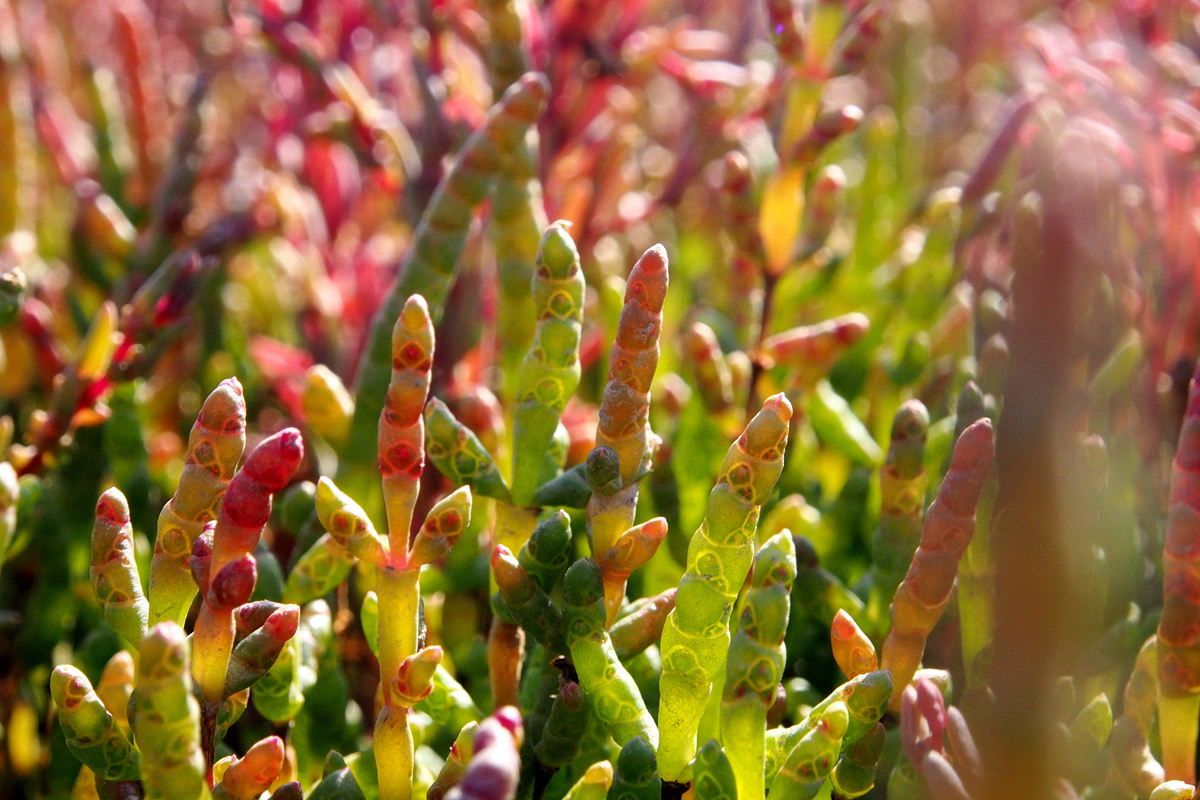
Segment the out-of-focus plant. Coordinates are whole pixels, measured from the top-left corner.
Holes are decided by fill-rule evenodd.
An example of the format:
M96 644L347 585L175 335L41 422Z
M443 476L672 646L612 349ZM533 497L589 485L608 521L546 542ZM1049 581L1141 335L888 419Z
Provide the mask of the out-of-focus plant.
M1187 4L1073 2L1059 10L900 0L680 4L509 0L445 3L0 1L0 795L59 798L683 798L1188 798L1194 793L1197 710L1197 300L1200 41Z

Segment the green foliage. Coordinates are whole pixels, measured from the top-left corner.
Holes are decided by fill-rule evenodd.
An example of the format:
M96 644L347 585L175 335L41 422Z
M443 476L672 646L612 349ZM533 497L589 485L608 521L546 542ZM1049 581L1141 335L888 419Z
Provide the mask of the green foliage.
M1189 798L1194 792L1200 693L1200 376L1195 371L1200 126L1194 10L1186 4L1081 3L980 13L970 4L928 2L593 3L517 0L422 4L191 4L185 19L147 0L62 1L47 15L37 3L0 3L0 709L4 797L203 800L679 800L881 797L969 800L985 797Z

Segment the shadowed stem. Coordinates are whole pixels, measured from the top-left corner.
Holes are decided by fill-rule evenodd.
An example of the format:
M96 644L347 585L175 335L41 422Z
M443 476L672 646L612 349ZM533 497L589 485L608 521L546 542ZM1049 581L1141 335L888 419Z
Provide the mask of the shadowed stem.
M752 418L762 403L758 398L757 385L765 369L761 354L763 343L769 334L769 325L774 303L774 292L779 278L764 271L763 276L763 294L759 325L758 340L755 345L754 354L745 411L746 419Z
M207 782L210 788L213 786L213 769L216 759L215 759L217 720L220 708L220 703L204 701L201 704L201 749L205 762L205 773Z
M661 800L683 800L684 796L688 791L692 784L665 780L662 782L661 795Z
M144 796L142 784L138 781L127 780L123 781L108 781L96 779L96 792L100 800L141 800Z

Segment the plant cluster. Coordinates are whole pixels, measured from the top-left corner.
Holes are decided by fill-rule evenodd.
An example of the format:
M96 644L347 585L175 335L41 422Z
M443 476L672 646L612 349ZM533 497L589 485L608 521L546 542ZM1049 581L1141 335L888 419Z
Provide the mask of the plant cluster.
M1075 2L1023 17L1010 6L918 0L715 0L693 3L592 0L241 0L156 4L141 0L0 0L0 795L33 798L188 800L803 800L807 798L1184 800L1193 796L1200 711L1200 249L1196 212L1200 170L1200 16L1187 4Z

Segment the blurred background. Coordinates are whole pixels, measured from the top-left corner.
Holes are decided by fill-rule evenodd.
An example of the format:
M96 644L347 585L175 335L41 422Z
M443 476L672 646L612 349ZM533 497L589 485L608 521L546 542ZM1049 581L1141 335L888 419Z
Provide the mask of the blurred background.
M897 505L879 489L897 409L914 398L928 411L927 435L908 476L922 506L933 500L957 433L982 415L997 420L997 456L953 598L927 646L924 665L946 670L985 757L988 797L1144 795L1133 777L1161 752L1153 724L1083 764L1066 728L1099 692L1122 717L1141 647L1160 628L1167 521L1200 538L1193 511L1173 511L1168 489L1198 345L1200 6L1186 0L1043 3L900 0L262 0L0 0L0 450L21 482L15 523L0 557L0 797L70 797L78 774L47 694L50 669L71 662L95 681L120 645L87 584L94 499L111 484L129 497L142 574L147 576L157 517L182 472L187 433L206 395L233 374L245 385L251 443L292 424L304 430L308 453L295 485L281 496L259 552L259 598L282 598L288 573L321 532L308 523L313 481L337 471L347 431L315 417L310 375L353 388L375 313L407 263L416 227L449 166L507 88L528 69L548 76L551 95L521 153L471 220L438 329L432 389L504 465L517 372L534 330L528 226L565 219L587 276L579 388L563 414L570 468L590 452L627 273L647 247L665 244L671 273L649 420L663 442L642 491L637 519L668 518L667 545L629 581L631 599L675 586L725 451L764 397L785 390L797 406L784 474L765 510L759 541L786 527L802 538L787 641L784 720L791 722L843 680L826 642L835 611L844 609L877 635L890 599L875 593L881 522ZM234 751L270 732L286 733L306 789L331 748L353 753L369 735L379 675L357 612L373 577L360 569L330 597L333 631L301 713L279 724L250 709L228 736ZM490 513L482 506L465 540L421 582L430 633L481 710L490 711L486 658ZM1190 572L1171 587L1186 629L1200 596ZM426 510L454 485L428 469L418 507ZM443 759L454 732L432 731L427 744ZM1200 672L1177 676L1181 692L1200 691ZM576 552L587 552L580 516Z

